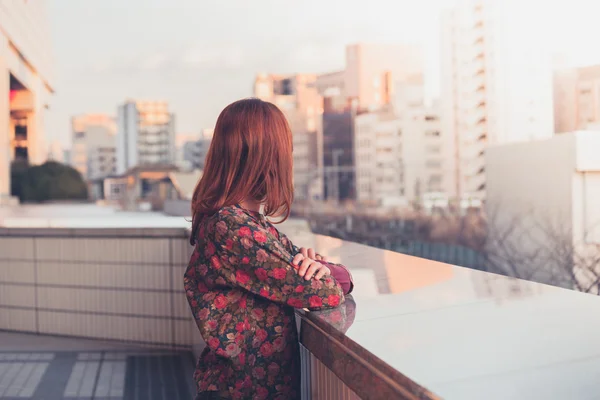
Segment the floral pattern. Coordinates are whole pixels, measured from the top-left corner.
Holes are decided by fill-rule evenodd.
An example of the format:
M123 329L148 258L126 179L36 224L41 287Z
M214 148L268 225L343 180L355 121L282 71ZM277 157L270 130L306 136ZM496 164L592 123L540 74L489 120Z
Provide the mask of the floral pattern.
M300 399L300 363L298 339L295 321L294 308L317 310L335 307L344 302L344 295L338 282L330 275L320 279L306 280L298 275L292 262L299 249L260 214L248 211L238 206L223 208L213 215L204 217L198 228L197 243L184 277L184 282L187 298L201 334L207 344L198 361L194 376L200 398L203 392L212 392L222 398L243 399Z

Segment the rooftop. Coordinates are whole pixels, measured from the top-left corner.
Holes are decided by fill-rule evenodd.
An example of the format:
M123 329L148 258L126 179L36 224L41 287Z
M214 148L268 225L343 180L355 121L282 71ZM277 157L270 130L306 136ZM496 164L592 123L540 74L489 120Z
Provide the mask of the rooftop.
M368 373L386 377L382 382L395 394L420 388L446 399L597 399L600 352L596 344L600 331L600 299L595 296L427 260L310 233L304 221L292 220L281 226L291 239L349 267L356 283L353 299L352 320L342 326L322 313L309 313L301 318L314 326L312 340L306 328L301 342L311 353L323 352L318 357L329 369L341 368L336 360L349 359L354 369L369 364ZM4 221L26 229L0 230L0 249L7 274L0 281L0 307L0 329L8 323L1 318L6 311L9 322L38 332L130 340L129 344L4 333L0 338L0 397L18 390L33 399L52 379L56 396L83 390L76 395L115 393L125 399L145 397L134 390L161 382L164 390L184 387L190 375L185 366L190 358L185 349L199 343L179 283L189 249L184 235L168 237L111 236L112 229L90 240L89 233L92 227L163 228L183 232L190 224L183 218L150 213L123 213L91 206L30 206L19 209L2 209ZM334 373L358 394L377 391L379 398L404 398L384 395L380 388L354 378L353 370L340 369ZM34 224L25 222L28 216L45 225L67 228L68 235L26 237L35 234ZM33 248L38 275L35 282L29 280L30 258L24 259L18 246ZM184 350L160 352L141 345L154 341ZM18 294L30 290L44 303L35 305ZM153 374L177 371L170 381L157 381ZM118 246L123 254L104 250ZM21 232L22 238L11 238L13 232ZM131 278L143 272L144 280ZM419 398L436 398L428 394Z

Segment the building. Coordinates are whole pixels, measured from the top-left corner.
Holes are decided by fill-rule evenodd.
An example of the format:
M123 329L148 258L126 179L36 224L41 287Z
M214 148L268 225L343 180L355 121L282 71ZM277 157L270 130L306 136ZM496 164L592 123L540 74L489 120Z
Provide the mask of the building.
M556 133L572 132L576 130L584 130L592 127L600 123L600 65L596 65L579 68L561 69L554 72L554 103L555 129Z
M213 135L213 129L204 129L200 135L177 135L177 160L176 165L178 165L180 169L185 171L204 170L205 162Z
M443 130L455 139L452 145L456 167L456 186L454 193L462 198L484 198L486 186L485 177L485 150L491 145L532 140L550 137L553 133L552 84L551 57L539 44L544 42L542 30L531 29L531 16L539 13L538 5L534 2L479 0L460 0L458 6L445 12L442 19L442 102Z
M174 125L175 119L173 114L169 112L167 103L162 101L139 101L127 100L123 105L119 106L117 122L117 173L122 174L127 170L136 166L142 166L166 164L171 164L175 162L175 134Z
M55 140L50 145L48 151L47 160L49 161L53 161L61 163L66 163L65 160L65 151L59 141Z
M428 107L423 104L423 85L414 85L398 84L393 107L383 108L377 111L357 115L355 119L355 134L354 138L355 154L357 200L362 203L370 203L381 206L391 205L400 206L415 202L423 203L425 199L436 197L447 197L452 183L452 173L448 166L450 155L444 148L445 140L441 128L439 105Z
M279 107L287 117L293 136L294 177L295 195L296 200L320 199L322 195L322 185L321 176L318 172L322 169L322 156L321 117L323 110L323 100L316 87L317 76L313 74L279 75L268 74L260 74L255 78L254 89L254 95L263 100L271 102Z
M82 175L88 181L100 179L110 175L114 175L117 171L116 128L116 124L114 118L104 114L85 114L72 118L72 132L71 163Z
M394 96L394 89L397 82L414 81L422 82L424 67L422 51L419 46L404 44L378 44L358 43L346 47L346 66L344 74L344 91L346 96L352 99L356 99L356 105L359 110L375 110L391 102Z
M550 139L492 147L488 149L486 156L487 192L486 206L489 234L490 253L503 261L494 265L501 273L549 284L579 289L578 285L585 286L590 278L597 279L600 272L600 162L597 151L600 146L600 134L589 130L554 136Z
M323 148L322 152L323 166L324 197L337 201L357 199L358 192L356 171L358 162L355 158L359 151L355 147L354 116L369 112L375 112L379 114L372 123L381 117L384 125L392 125L388 111L394 104L396 85L409 83L423 85L423 57L419 48L411 45L366 44L361 43L347 46L345 70L317 76L316 86L323 99L322 133L318 135L322 137ZM393 179L389 182L390 187L386 189L379 185L382 195L389 191L397 193L399 178L372 177L376 179ZM363 174L362 181L363 189L367 184L364 179L371 179ZM375 163L374 154L370 162ZM381 129L395 129L390 126ZM379 191L375 187L371 186L372 190ZM362 193L369 193L370 189ZM376 198L383 198L377 194Z
M49 151L45 141L45 118L54 89L54 81L49 30L44 0L38 1L18 1L4 2L0 8L0 205L9 201L10 193L10 165L12 161L20 160L35 164L44 162Z

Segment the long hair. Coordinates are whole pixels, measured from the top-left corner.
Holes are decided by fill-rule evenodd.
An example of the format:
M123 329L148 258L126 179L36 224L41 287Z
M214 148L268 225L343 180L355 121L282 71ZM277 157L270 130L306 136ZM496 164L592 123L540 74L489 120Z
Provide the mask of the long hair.
M289 217L291 204L293 200L292 155L292 137L289 125L283 113L273 104L257 99L252 98L237 101L226 107L218 117L209 150L207 154L203 174L194 191L192 202L192 233L190 241L194 246L199 223L204 216L214 213L223 207L237 204L247 199L259 201L264 205L264 215L282 217L281 223Z

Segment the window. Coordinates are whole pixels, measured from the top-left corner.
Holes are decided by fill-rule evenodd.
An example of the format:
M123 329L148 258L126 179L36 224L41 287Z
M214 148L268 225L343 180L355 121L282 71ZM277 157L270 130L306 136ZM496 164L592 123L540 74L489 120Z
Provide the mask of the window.
M426 167L429 168L440 168L441 166L441 162L437 160L430 160L426 161Z
M440 135L440 131L436 130L429 130L425 132L425 136L430 137L439 137Z

